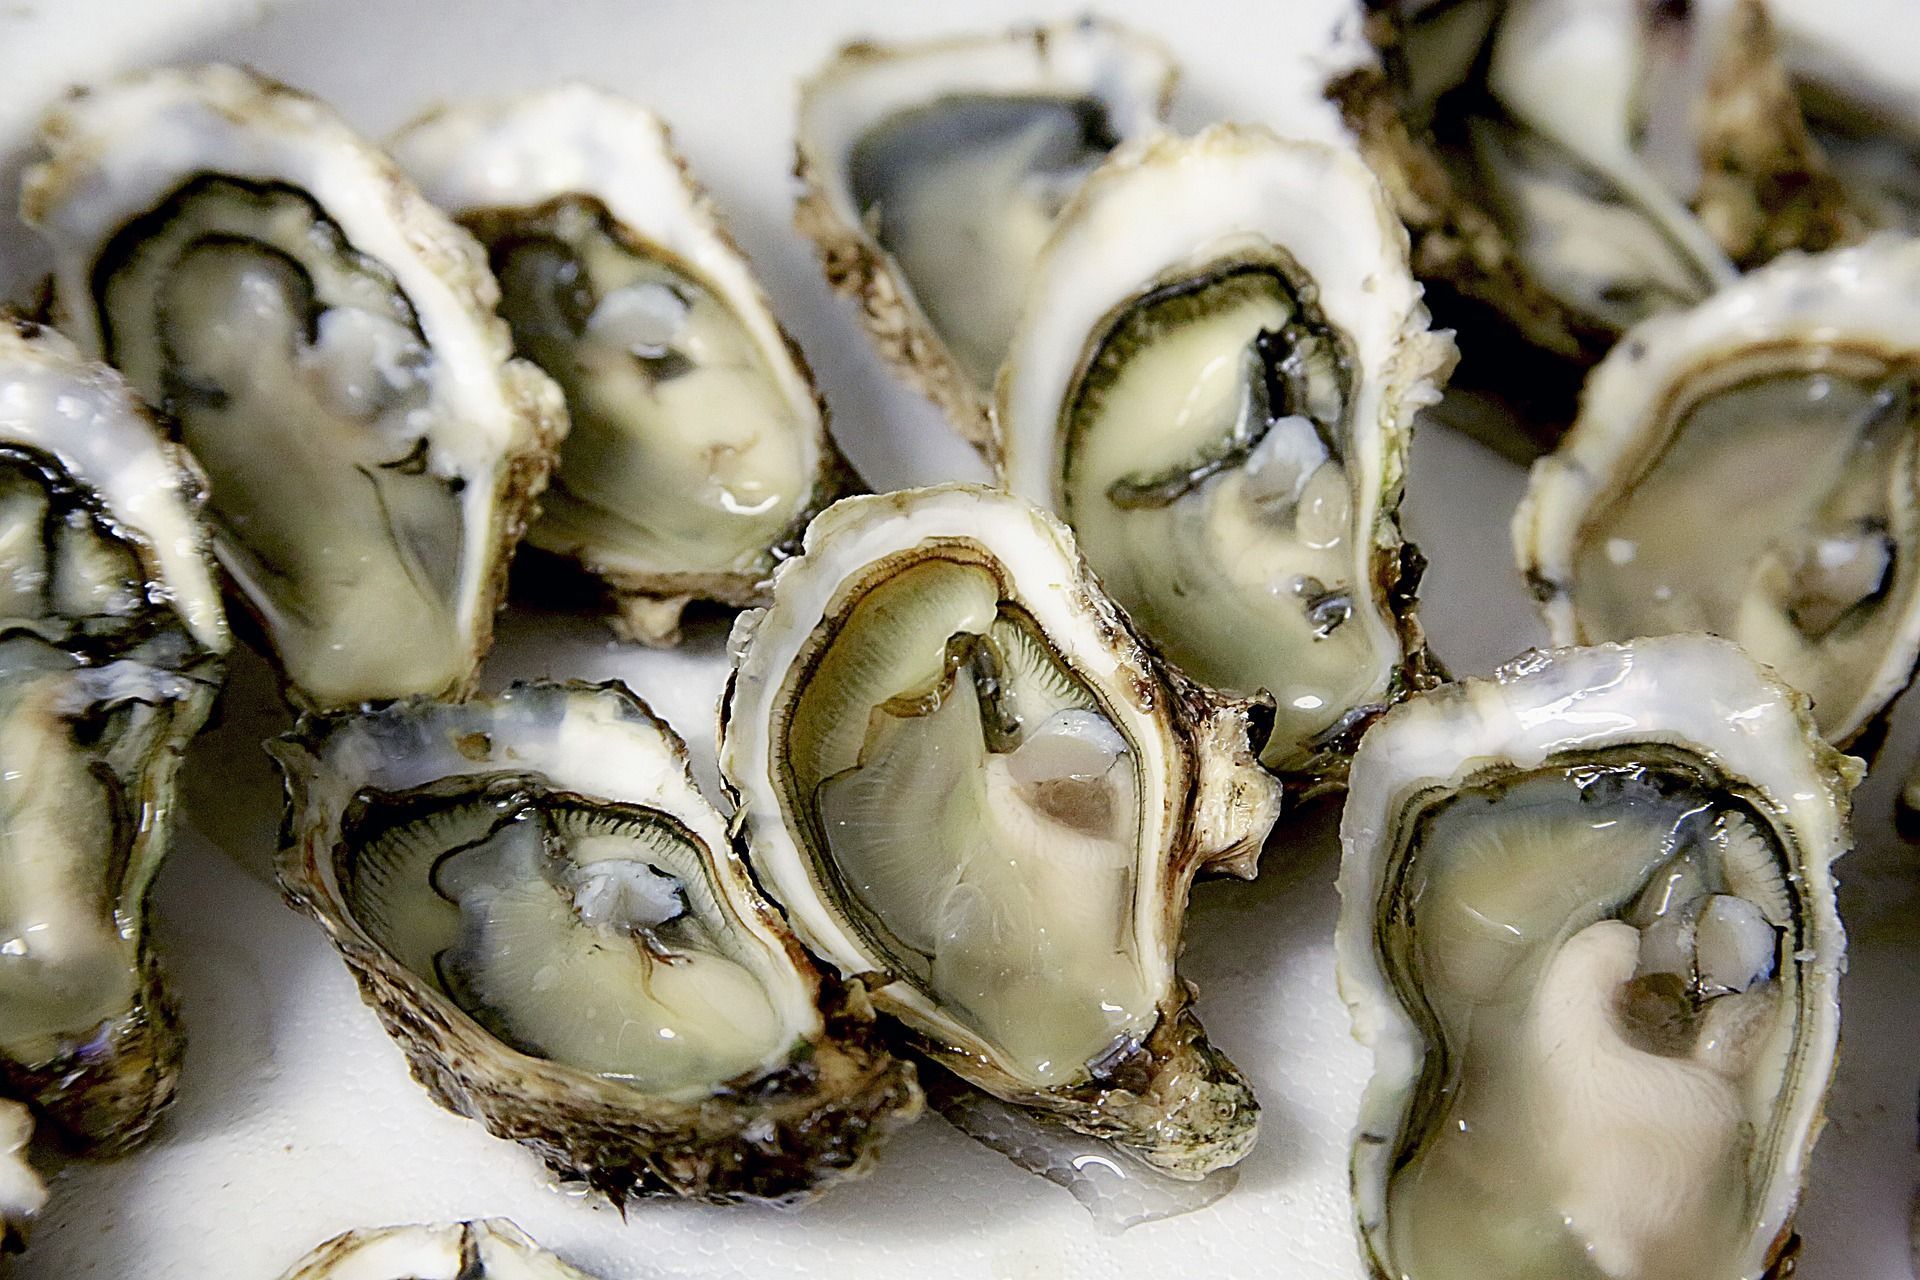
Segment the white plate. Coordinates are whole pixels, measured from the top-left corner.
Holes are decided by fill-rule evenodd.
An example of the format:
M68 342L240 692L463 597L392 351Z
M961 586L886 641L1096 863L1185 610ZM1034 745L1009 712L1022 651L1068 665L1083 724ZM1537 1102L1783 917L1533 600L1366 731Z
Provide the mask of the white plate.
M1183 969L1204 988L1200 1008L1212 1036L1250 1074L1265 1108L1263 1136L1234 1193L1204 1211L1109 1237L1064 1193L929 1118L898 1138L873 1177L801 1212L646 1204L621 1214L553 1191L534 1156L436 1108L416 1086L321 935L215 847L258 865L271 845L276 785L252 744L282 718L258 664L242 663L224 724L193 753L190 827L159 886L157 935L175 980L191 1042L177 1105L150 1147L118 1163L67 1166L16 1274L33 1280L271 1278L318 1241L348 1227L504 1214L574 1262L611 1280L632 1278L1246 1276L1357 1280L1361 1273L1348 1224L1345 1145L1367 1066L1333 990L1331 806L1286 824L1269 847L1260 882L1204 884L1196 893ZM0 129L10 203L37 108L68 82L158 60L240 59L326 98L375 136L441 97L505 93L576 75L631 94L667 115L818 371L846 448L878 486L979 475L972 459L923 404L887 380L790 225L793 84L846 37L987 28L1077 11L1053 0L977 0L964 10L866 0L723 4L690 0L45 0L0 5ZM1916 1179L1914 1106L1920 1032L1920 861L1891 835L1888 804L1916 727L1903 722L1858 807L1859 849L1843 866L1853 969L1845 985L1846 1046L1801 1225L1807 1280L1909 1280L1907 1219ZM1432 561L1423 611L1438 651L1458 673L1482 672L1541 637L1510 560L1505 527L1521 472L1437 428L1423 432L1414 455L1408 523ZM1312 98L1346 12L1341 0L1268 0L1181 6L1111 0L1102 10L1166 37L1188 70L1175 115L1181 128L1228 116L1327 134L1333 122ZM688 736L709 784L723 628L699 627L680 654L619 648L591 621L519 617L507 620L488 682L535 674L625 678ZM0 220L0 275L16 297L39 269L39 249L9 220Z

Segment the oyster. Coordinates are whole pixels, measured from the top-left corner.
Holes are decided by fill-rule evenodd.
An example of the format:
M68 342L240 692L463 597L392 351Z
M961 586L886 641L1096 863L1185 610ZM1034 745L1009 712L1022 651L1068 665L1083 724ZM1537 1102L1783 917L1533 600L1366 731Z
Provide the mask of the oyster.
M24 1104L0 1097L0 1259L21 1247L25 1226L45 1204L47 1193L44 1183L27 1159L25 1152L33 1130L32 1114ZM4 1262L0 1260L0 1271L4 1271Z
M71 94L41 124L47 156L25 176L21 211L54 251L54 313L83 349L117 364L141 393L171 416L208 475L216 555L259 623L297 703L323 708L412 693L465 693L487 645L508 559L545 477L565 416L557 389L529 363L508 360L508 333L492 312L498 293L477 246L319 102L239 69L219 65L152 70Z
M1853 229L1841 193L1809 139L1761 0L1705 0L1679 5L1636 0L1367 0L1369 32L1380 61L1337 78L1328 88L1388 188L1413 236L1413 269L1428 286L1435 315L1468 339L1460 383L1515 409L1514 420L1489 442L1522 456L1550 446L1572 416L1580 376L1629 325L1659 311L1690 303L1787 248L1829 248Z
M864 1172L883 1137L921 1108L912 1069L885 1053L861 989L822 978L750 881L723 821L693 786L681 741L622 686L531 683L462 705L413 698L381 709L314 717L269 746L288 779L289 813L278 873L288 896L326 929L420 1081L442 1105L536 1150L556 1172L615 1198L668 1195L714 1202L798 1198Z
M1792 1221L1835 1058L1844 942L1829 864L1848 848L1849 795L1862 770L1818 737L1803 699L1723 640L1688 635L1524 656L1497 674L1415 698L1387 715L1360 746L1342 824L1338 973L1357 1036L1375 1051L1353 1149L1352 1182L1364 1254L1372 1275L1399 1280L1757 1280L1791 1271Z
M1883 237L1829 254L1789 257L1756 271L1706 302L1638 325L1592 374L1578 420L1556 453L1537 462L1512 526L1515 548L1556 644L1586 643L1681 631L1707 631L1732 639L1811 697L1823 733L1845 746L1875 727L1920 660L1920 325L1920 241Z
M576 84L490 105L443 109L406 128L393 142L394 155L438 205L456 216L487 248L518 351L546 369L567 392L572 428L528 542L543 551L576 561L611 589L622 630L650 643L676 643L681 609L692 598L737 605L760 602L775 562L795 544L808 518L847 485L848 473L832 443L808 369L658 117L625 99Z
M0 1075L9 1093L33 1104L71 1144L105 1155L142 1139L172 1095L180 1063L180 1036L145 929L147 892L169 847L176 771L183 748L206 720L220 680L228 638L199 517L200 478L182 452L164 440L132 391L112 371L84 359L66 339L34 323L0 321Z
M1908 41L1893 39L1870 5L1833 3L1784 7L1778 16L1783 29L1783 53L1799 94L1800 106L1850 205L1869 227L1920 235L1920 75L1915 74Z
M1415 412L1434 402L1455 354L1448 334L1429 332L1420 289L1407 270L1405 236L1374 179L1353 155L1315 143L1282 141L1261 128L1221 125L1188 140L1165 135L1127 146L1087 183L1063 214L1035 270L998 393L1006 486L1068 522L1101 580L1144 633L1190 676L1227 691L1271 691L1277 716L1262 756L1270 766L1313 784L1341 775L1345 754L1380 708L1430 676L1412 597L1421 562L1400 536L1397 512Z
M1119 1147L1174 1176L1193 1178L1242 1158L1255 1138L1256 1105L1240 1072L1206 1041L1174 965L1189 883L1202 866L1249 875L1278 807L1278 787L1250 751L1262 708L1209 696L1155 660L1078 557L1068 530L1040 511L1000 491L957 485L842 500L809 526L804 554L781 568L770 609L743 614L734 631L735 668L723 707L721 770L738 800L757 876L813 951L848 976L871 975L876 1007L902 1021L920 1050L974 1086Z
M861 321L883 357L944 412L962 436L991 458L996 446L990 411L993 383L1018 316L1022 287L1056 214L1080 183L1120 142L1156 127L1166 114L1177 70L1161 44L1114 24L1088 19L1002 34L894 47L854 43L801 86L797 172L805 187L795 215L798 228L816 243L829 283L859 300Z
M498 1218L444 1225L420 1225L349 1231L322 1244L284 1275L281 1280L593 1280L545 1251L509 1220Z

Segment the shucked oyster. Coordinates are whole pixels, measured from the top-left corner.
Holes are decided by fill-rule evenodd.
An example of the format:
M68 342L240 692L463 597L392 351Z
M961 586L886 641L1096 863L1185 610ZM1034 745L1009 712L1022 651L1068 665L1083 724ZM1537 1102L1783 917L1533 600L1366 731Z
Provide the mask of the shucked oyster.
M1641 0L1368 0L1368 28L1381 62L1343 76L1328 87L1413 233L1413 269L1429 287L1435 316L1468 338L1460 382L1508 402L1532 440L1493 440L1518 452L1548 446L1572 416L1579 377L1628 325L1664 309L1697 301L1736 273L1789 248L1829 248L1851 227L1840 194L1807 136L1761 0L1703 0L1681 5Z
M1372 175L1349 153L1240 126L1214 126L1191 140L1162 136L1123 149L1069 204L1037 265L999 389L1006 485L1065 518L1105 585L1141 629L1188 674L1223 690L1270 690L1278 704L1265 762L1314 783L1338 774L1367 720L1427 675L1424 645L1412 607L1418 554L1403 544L1396 517L1415 412L1434 402L1455 354L1448 335L1432 332L1406 262L1406 240Z
M529 541L537 548L577 562L612 589L624 630L652 643L675 642L681 609L690 598L740 605L759 602L772 569L813 514L845 486L846 472L826 432L824 413L803 361L657 116L626 100L577 84L514 100L438 111L401 132L393 152L435 202L462 221L487 247L519 352L544 367L566 390L573 425Z
M795 216L800 230L816 242L830 284L859 300L862 322L884 358L941 408L961 434L989 457L996 450L990 412L993 383L1017 319L1024 282L1057 213L1079 184L1121 141L1156 128L1167 109L1177 71L1160 44L1111 23L1084 20L993 36L944 40L909 46L850 45L800 90L797 173L806 186Z
M738 797L757 876L813 951L847 975L872 975L875 1005L903 1022L921 1050L970 1083L1079 1131L1105 1138L1174 1176L1192 1178L1241 1159L1253 1142L1257 1109L1241 1074L1205 1040L1174 966L1189 881L1203 865L1249 875L1280 798L1249 748L1259 708L1209 697L1153 659L1081 561L1065 528L1019 499L983 488L948 486L840 501L809 526L804 554L781 569L770 609L743 615L734 630L735 667L723 714L721 769Z
M1848 848L1849 794L1861 767L1823 744L1800 696L1724 641L1689 635L1523 657L1491 679L1445 687L1390 712L1360 746L1342 826L1341 913L1336 939L1341 988L1375 1063L1356 1134L1351 1175L1370 1274L1392 1280L1750 1280L1781 1274L1795 1248L1791 1224L1834 1060L1844 942L1829 864Z
M545 1251L510 1221L498 1218L444 1225L419 1225L347 1232L322 1244L284 1275L281 1280L593 1280Z
M519 684L497 697L457 705L414 698L383 709L311 718L270 746L288 778L289 816L278 874L290 897L324 926L421 1082L440 1103L538 1151L557 1172L615 1197L671 1195L714 1202L797 1198L863 1172L884 1135L920 1109L913 1071L884 1052L861 990L822 978L750 882L723 821L692 785L682 743L621 685Z
M1537 462L1513 527L1516 554L1539 599L1554 643L1585 643L1681 631L1707 631L1732 639L1810 697L1828 739L1845 746L1877 724L1920 660L1920 343L1920 242L1885 237L1829 254L1786 258L1750 275L1701 305L1638 325L1591 375L1579 418L1556 454Z
M498 292L476 245L319 102L230 66L150 70L68 96L42 122L47 158L26 175L21 211L53 247L55 313L82 348L119 366L137 389L171 416L209 477L216 554L259 622L297 701L322 708L411 693L464 693L487 646L506 563L543 481L565 416L557 391L532 365L509 360L507 330L492 313Z
M198 515L201 480L182 453L164 440L130 389L110 370L83 359L65 338L24 321L0 321L0 1074L7 1092L31 1102L69 1142L107 1154L139 1141L171 1098L180 1062L180 1037L146 933L146 894L169 846L176 771L182 751L212 708L228 637Z

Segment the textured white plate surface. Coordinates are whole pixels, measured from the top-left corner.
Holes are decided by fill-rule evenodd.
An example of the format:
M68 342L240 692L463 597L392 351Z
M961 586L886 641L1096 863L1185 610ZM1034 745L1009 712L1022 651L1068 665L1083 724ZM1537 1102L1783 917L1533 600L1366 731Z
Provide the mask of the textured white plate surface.
M1127 1275L1359 1280L1345 1189L1346 1140L1367 1066L1333 990L1333 809L1298 814L1273 837L1259 882L1206 884L1196 892L1185 962L1211 1035L1252 1077L1265 1108L1263 1136L1229 1197L1189 1216L1105 1236L1068 1196L930 1118L899 1137L872 1178L800 1212L645 1204L628 1215L554 1191L534 1157L429 1103L320 934L235 861L259 865L272 844L278 790L254 744L283 721L262 671L242 662L222 725L190 760L190 826L158 888L156 932L175 980L191 1042L178 1102L151 1146L120 1163L67 1165L16 1274L34 1280L140 1276L145 1280L269 1280L322 1238L355 1226L505 1214L569 1259L612 1280L886 1276L993 1280ZM440 98L512 92L574 75L632 94L668 116L818 372L844 446L880 487L979 474L927 406L890 384L791 228L790 140L795 80L849 36L904 37L1068 15L1085 5L1013 0L930 6L875 0L745 3L662 0L14 0L0 5L0 200L11 206L34 114L65 83L159 60L239 59L332 100L355 125L379 135ZM1920 856L1892 837L1888 805L1920 728L1907 713L1859 801L1859 848L1842 866L1852 965L1844 990L1846 1046L1803 1215L1806 1280L1909 1280L1908 1219L1918 1177L1913 1111L1920 1068ZM1430 427L1417 442L1408 508L1411 531L1432 559L1423 612L1441 657L1460 673L1482 673L1541 637L1508 553L1506 526L1522 473L1461 439ZM1099 9L1162 35L1188 69L1175 113L1181 128L1228 116L1326 136L1334 126L1312 95L1349 23L1342 0L1276 0L1180 5L1110 0ZM537 674L626 679L687 736L710 785L714 708L724 669L722 625L700 626L679 654L619 648L592 621L520 616L507 619L488 683ZM0 280L15 297L41 266L32 240L0 214ZM1914 49L1920 26L1911 0L1855 0L1886 15L1888 48ZM1801 20L1832 20L1830 0L1793 0Z

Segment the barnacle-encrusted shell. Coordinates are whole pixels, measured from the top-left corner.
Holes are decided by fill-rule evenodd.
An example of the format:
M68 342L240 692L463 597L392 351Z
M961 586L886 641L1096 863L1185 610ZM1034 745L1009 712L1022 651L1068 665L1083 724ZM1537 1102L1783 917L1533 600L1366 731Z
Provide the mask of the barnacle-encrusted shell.
M594 1280L545 1251L509 1220L496 1218L444 1225L417 1225L348 1231L322 1244L285 1274L281 1280Z
M528 543L577 564L607 585L621 629L649 643L676 643L680 610L691 599L761 604L774 564L796 545L807 520L848 485L851 476L827 433L825 412L800 353L774 316L762 289L658 117L631 101L575 83L514 99L438 109L395 136L393 154L435 202L474 232L488 251L519 353L543 365L567 393L572 426Z
M0 814L0 1078L75 1146L106 1155L141 1140L171 1097L180 1064L181 1038L147 934L147 892L169 848L179 755L206 719L220 681L228 638L200 520L201 478L117 374L80 356L68 340L36 324L0 321Z
M989 458L996 448L991 412L993 382L1015 323L1026 278L1056 213L1080 182L1119 142L1156 128L1168 108L1176 73L1170 54L1156 42L1112 23L1087 19L1000 34L897 46L851 43L801 87L797 171L804 185L795 223L816 244L830 285L858 300L861 321L882 357L944 412L959 433Z
M1815 255L1791 255L1756 271L1696 307L1652 319L1632 330L1590 377L1579 417L1557 452L1537 462L1512 526L1515 549L1556 644L1586 643L1681 631L1709 631L1735 641L1813 699L1816 717L1829 739L1844 746L1878 725L1920 657L1920 241L1884 235L1856 247Z
M1455 354L1448 334L1432 332L1406 260L1406 237L1373 177L1351 153L1314 143L1285 141L1260 128L1222 124L1189 139L1163 135L1124 146L1069 203L1036 267L998 391L1006 485L1070 523L1092 566L1138 627L1189 675L1227 691L1272 693L1277 721L1262 758L1308 787L1338 780L1361 729L1383 706L1432 678L1413 605L1418 554L1402 540L1397 515L1415 413L1434 402Z
M1171 1175L1193 1178L1241 1159L1254 1141L1256 1106L1241 1074L1205 1040L1174 964L1190 879L1205 865L1248 875L1278 808L1278 786L1252 755L1259 707L1212 697L1158 662L1103 593L1059 522L1008 494L966 485L842 500L809 527L804 554L781 568L770 608L741 616L723 722L721 769L738 798L757 876L813 951L847 975L870 975L876 1007L902 1021L921 1050L970 1083L1079 1131L1103 1137Z
M724 822L693 786L682 742L622 686L531 683L464 704L412 699L380 709L312 718L270 746L288 778L289 813L278 873L291 899L323 925L420 1080L441 1104L539 1152L557 1172L619 1198L661 1194L714 1202L800 1198L866 1171L882 1138L921 1107L912 1070L883 1049L862 991L822 977L750 881Z
M208 475L216 554L271 645L295 701L322 708L414 693L464 694L486 649L507 566L566 423L558 391L533 365L510 359L507 327L492 313L499 294L478 246L320 102L237 68L216 65L149 70L67 96L42 121L46 157L25 176L21 211L54 251L54 314L83 350L118 365L144 397L167 412Z
M1821 740L1801 696L1725 641L1694 635L1525 655L1488 680L1470 680L1410 699L1371 729L1355 758L1342 830L1337 969L1356 1035L1375 1052L1352 1153L1352 1182L1364 1258L1380 1280L1754 1280L1788 1273L1795 1246L1792 1223L1835 1057L1844 944L1830 864L1848 849L1849 796L1862 767Z

